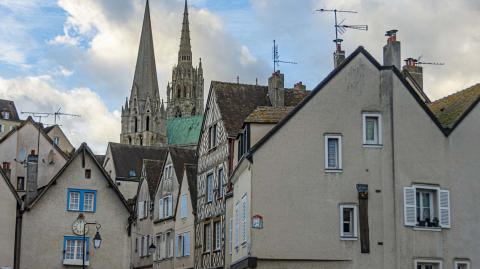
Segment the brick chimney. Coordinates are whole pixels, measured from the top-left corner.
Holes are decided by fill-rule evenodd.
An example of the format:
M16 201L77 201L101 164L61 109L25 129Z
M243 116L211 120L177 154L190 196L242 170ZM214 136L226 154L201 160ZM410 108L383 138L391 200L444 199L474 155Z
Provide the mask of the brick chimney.
M278 71L274 72L270 78L268 80L268 96L273 107L283 107L284 105L284 74L282 74L279 69Z
M419 65L417 64L418 60L416 59L411 58L407 58L405 61L406 64L403 66L403 70L408 72L421 89L423 90L423 68Z
M11 172L10 163L8 162L3 162L1 167L3 171L10 181L11 176Z
M303 84L301 80L300 82L294 84L294 88L295 90L306 91L306 85Z
M35 199L37 195L38 185L37 179L38 173L38 155L35 154L35 150L32 150L30 154L28 155L27 160L27 171L26 192L26 203L28 204Z
M336 49L334 53L333 54L334 64L334 68L337 68L345 59L345 52L341 47L341 42L344 40L340 39L337 39L333 41L336 43Z
M388 37L387 42L387 43L383 48L384 62L384 66L394 66L398 68L400 71L401 65L401 46L400 42L396 40L396 34L399 30L390 30L384 35Z

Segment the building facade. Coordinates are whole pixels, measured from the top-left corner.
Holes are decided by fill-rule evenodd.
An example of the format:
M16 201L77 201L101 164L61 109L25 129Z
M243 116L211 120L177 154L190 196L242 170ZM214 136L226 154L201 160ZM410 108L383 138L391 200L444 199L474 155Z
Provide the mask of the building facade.
M82 265L85 253L85 264L90 268L129 268L130 241L128 231L131 212L130 208L113 181L102 167L86 144L82 144L73 156L40 192L32 202L24 205L25 209L22 215L21 246L20 268L69 268ZM101 235L102 242L100 248L94 248L94 238L97 232ZM84 228L87 222L96 224L88 225Z
M1 216L0 221L0 268L14 268L16 228L17 217L20 210L20 206L22 202L17 193L13 185L11 184L10 179L7 175L10 171L5 167L0 169L0 212Z
M0 99L0 139L6 134L10 131L11 131L17 126L21 124L18 113L15 106L14 102L9 100Z
M232 268L388 268L409 269L474 268L480 261L477 257L479 234L474 232L480 213L472 204L480 186L474 175L478 174L478 167L468 160L475 159L480 150L471 143L478 137L479 115L477 86L456 97L427 104L399 71L396 62L400 60L385 54L385 65L381 65L361 46L319 84L308 97L280 122L259 138L250 133L251 147L240 150L233 175L233 235Z

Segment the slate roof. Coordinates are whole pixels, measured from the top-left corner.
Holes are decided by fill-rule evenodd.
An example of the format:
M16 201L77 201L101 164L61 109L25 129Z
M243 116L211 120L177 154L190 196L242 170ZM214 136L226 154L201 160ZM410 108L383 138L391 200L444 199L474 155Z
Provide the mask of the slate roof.
M164 160L166 156L168 149L164 147L152 146L146 146L132 145L122 144L110 142L109 145L111 152L116 174L116 179L133 180L140 180L142 169L143 161L144 159L157 160ZM132 170L136 171L135 172L135 176L129 176L129 172Z
M16 108L14 102L10 100L0 99L0 112L5 111L11 112L10 113L10 119L8 120L16 121L20 121L19 116Z
M174 169L179 182L180 184L183 178L183 170L186 164L197 164L196 150L183 148L173 147L169 147L170 156L171 156Z
M444 128L452 129L459 120L472 106L479 99L480 95L480 83L463 90L440 99L436 101L429 104L428 105L431 110L435 115L438 119Z
M153 200L154 202L155 193L157 186L160 181L161 175L162 173L165 160L156 160L144 159L143 162L143 171L142 175L148 184L149 194L152 202Z
M259 106L271 106L271 104L267 94L269 90L267 86L233 83L226 82L212 81L211 86L212 89L215 93L217 104L219 108L224 126L229 136L235 136L241 129L245 119L249 115ZM311 92L295 89L285 89L285 106L294 106L306 97Z
M290 106L282 107L274 107L262 106L256 108L244 121L244 122L249 123L268 123L272 124L277 123L289 113L294 107Z
M173 118L167 120L167 136L168 144L173 146L188 145L197 145L200 135L202 122L203 120L203 115L195 115L197 116L185 117Z
M99 163L103 164L105 159L106 155L95 155L95 157Z
M91 150L86 143L82 143L80 147L75 152L72 157L65 164L42 190L41 190L37 196L30 204L26 206L29 209L33 208L33 207L48 191L51 187L56 184L58 179L69 166L75 159L83 154L87 155L91 157L94 163L100 170L104 176L110 188L114 189L113 190L124 205L130 214L132 213L132 209L127 202L115 183L110 177L109 175L95 157L95 154Z

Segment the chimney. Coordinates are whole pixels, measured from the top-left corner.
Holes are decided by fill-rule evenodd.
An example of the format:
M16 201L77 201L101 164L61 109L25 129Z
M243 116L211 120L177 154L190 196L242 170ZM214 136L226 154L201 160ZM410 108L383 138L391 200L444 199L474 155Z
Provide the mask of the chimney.
M403 70L408 72L419 87L423 90L423 68L417 63L418 61L417 59L409 58L408 57L405 61L406 64L403 66Z
M294 88L295 90L306 91L306 85L304 85L301 81L299 82L294 84Z
M277 71L273 73L271 77L268 80L268 96L273 107L283 107L284 105L284 74L281 73L279 69Z
M396 34L399 30L390 30L384 35L388 37L387 42L387 43L383 48L384 62L384 66L394 66L398 68L400 71L401 65L401 49L400 42L396 40Z
M5 173L9 180L12 180L10 179L11 175L11 171L10 164L9 162L3 162L2 165L2 169L4 173Z
M333 55L334 61L334 68L337 68L345 59L345 51L342 50L341 45L342 39L335 39L334 41L336 45L336 50Z
M28 155L27 160L27 174L26 195L26 201L27 205L36 198L37 194L38 184L37 180L38 172L38 155L35 154L35 150L32 150L30 155Z

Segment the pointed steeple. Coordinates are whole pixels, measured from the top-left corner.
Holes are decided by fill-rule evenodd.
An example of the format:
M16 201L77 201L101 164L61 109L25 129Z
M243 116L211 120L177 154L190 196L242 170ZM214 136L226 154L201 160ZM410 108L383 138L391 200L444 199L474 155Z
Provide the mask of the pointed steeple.
M185 0L185 4L183 18L181 36L181 37L178 62L179 64L183 62L191 63L192 61L192 56L190 40L189 22L188 15L188 7L187 0Z
M146 5L142 29L138 54L132 89L137 88L137 98L140 100L145 100L148 94L152 97L157 97L159 93L156 69L155 60L152 30L150 18L150 14L149 1L147 0Z

